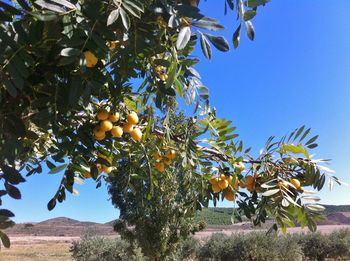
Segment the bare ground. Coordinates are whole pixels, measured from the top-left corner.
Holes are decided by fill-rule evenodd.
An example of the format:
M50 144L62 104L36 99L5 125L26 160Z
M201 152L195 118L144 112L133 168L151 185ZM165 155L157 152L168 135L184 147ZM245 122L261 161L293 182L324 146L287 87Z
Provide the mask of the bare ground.
M80 237L76 236L37 236L19 235L18 234L10 236L12 244L10 249L1 249L0 256L0 261L72 261L71 255L69 251L71 245L74 240L79 240ZM206 230L196 233L195 238L202 240L214 233L223 233L229 235L233 233L247 233L253 231L243 224L235 224L237 225L225 226L209 226ZM317 227L319 232L325 233L329 233L337 229L346 228L350 229L350 225L322 225ZM307 229L302 230L300 227L288 229L288 233L308 233ZM107 234L107 237L115 238L117 235L112 236ZM260 231L255 229L254 231Z

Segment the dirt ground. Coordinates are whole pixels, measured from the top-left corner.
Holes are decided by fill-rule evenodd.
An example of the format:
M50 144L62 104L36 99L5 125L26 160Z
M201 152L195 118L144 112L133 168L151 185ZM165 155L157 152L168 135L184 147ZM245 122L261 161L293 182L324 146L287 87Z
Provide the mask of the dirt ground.
M0 252L0 261L72 261L71 255L69 251L71 245L74 240L79 240L79 237L65 237L43 236L24 236L17 235L13 236L10 236L11 240L11 248L9 249L2 248ZM242 232L245 233L250 232L253 230L243 228L239 226L218 226L216 227L208 227L206 230L196 233L195 238L202 240L214 233L224 233L229 235L233 233L238 233ZM350 229L350 225L325 225L323 226L318 226L318 231L325 233L329 233L336 229L346 228ZM300 227L288 229L288 233L308 233L307 229L302 230ZM107 236L112 238L117 236Z

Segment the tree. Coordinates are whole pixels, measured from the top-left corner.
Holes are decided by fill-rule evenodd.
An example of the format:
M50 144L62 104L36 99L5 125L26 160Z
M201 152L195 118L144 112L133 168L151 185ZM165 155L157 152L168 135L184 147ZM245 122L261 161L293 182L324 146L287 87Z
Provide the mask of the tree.
M167 178L181 176L189 185L173 185L181 199L170 202L183 203L188 195L191 201L190 208L207 206L209 200L225 199L238 202L239 209L234 215L239 219L242 213L259 225L269 214L275 217L277 225L284 230L296 222L306 225L312 230L316 229L315 221L321 214L322 207L314 203L304 203L304 200L317 200L317 197L305 196L307 185L320 191L325 183L325 170L318 164L324 162L310 159L308 150L316 147L317 136L306 139L310 131L303 126L275 143L272 137L267 141L265 150L256 160L249 155L249 149L245 149L229 120L217 118L215 109L210 108L208 90L202 83L194 66L200 61L191 55L198 41L206 58L212 59L212 47L224 52L230 50L226 38L207 33L224 29L217 20L201 14L197 1L180 0L104 0L100 1L86 0L34 0L0 1L0 47L2 51L0 55L0 166L4 189L0 191L0 196L8 195L16 199L22 198L16 185L26 180L22 177L41 173L45 163L52 174L64 172L57 191L47 205L52 210L57 203L65 200L66 192L74 193L74 183L92 177L99 188L103 181L109 183L114 205L126 211L124 217L127 222L135 223L134 213L128 217L128 203L132 202L134 209L142 210L142 200L146 201L144 210L138 218L144 218L162 197L162 186L168 182ZM237 48L243 26L249 38L254 40L254 30L251 21L260 6L267 4L267 0L232 1L225 0L225 12L231 10L237 15L239 24L233 35L233 46ZM193 115L185 117L176 108L180 98L195 109ZM13 214L10 210L1 209L1 229L11 226ZM1 232L0 236L4 245L9 246L8 236ZM184 188L189 193L179 193Z

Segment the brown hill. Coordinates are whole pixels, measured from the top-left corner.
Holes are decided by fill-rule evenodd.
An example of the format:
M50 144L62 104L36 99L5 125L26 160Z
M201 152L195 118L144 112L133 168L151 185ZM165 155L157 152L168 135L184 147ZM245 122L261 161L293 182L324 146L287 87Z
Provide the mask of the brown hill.
M76 220L64 217L59 217L36 223L32 223L16 224L15 226L8 229L6 231L9 235L38 236L69 236L73 237L77 236L81 236L87 233L97 235L115 235L115 233L112 226L107 224L102 224L91 222L83 222Z

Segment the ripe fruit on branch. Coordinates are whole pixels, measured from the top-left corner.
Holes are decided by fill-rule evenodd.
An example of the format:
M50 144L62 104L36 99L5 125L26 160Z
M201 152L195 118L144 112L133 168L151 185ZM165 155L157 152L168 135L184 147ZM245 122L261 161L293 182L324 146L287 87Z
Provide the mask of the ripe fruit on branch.
M86 67L90 68L94 67L97 63L98 62L98 58L90 51L86 51L84 52Z
M164 158L162 161L167 165L168 165L168 166L172 164L172 160L168 158Z
M120 114L118 113L110 113L108 117L108 120L114 123L115 122L117 122L120 118Z
M247 176L246 177L246 184L245 184L248 191L250 192L254 191L255 187L255 178L253 176L249 175Z
M126 133L131 133L133 131L134 125L129 123L125 124L123 127L123 131Z
M221 189L226 189L228 186L229 185L227 180L225 179L219 179L218 184L218 185L220 188Z
M113 168L112 167L108 167L103 165L102 167L102 171L108 174L110 174L112 172Z
M97 130L94 134L94 135L96 139L96 140L100 141L104 139L105 139L106 135L104 131L100 130L98 132Z
M301 184L299 180L295 178L291 179L290 183L298 190L301 188Z
M166 153L165 157L167 157L167 158L172 160L176 158L176 151L174 149L171 149Z
M220 192L221 190L221 189L218 184L213 184L212 187L213 192L216 193Z
M109 116L109 114L107 110L105 109L101 109L97 112L97 116L98 120L107 120Z
M107 120L104 120L100 122L100 128L101 130L106 132L111 130L113 127L113 125L111 121Z
M229 201L234 201L235 200L235 196L234 192L230 189L225 195L225 199L227 199Z
M156 162L155 164L155 168L160 172L162 173L163 171L164 173L165 167L163 162Z
M119 126L116 126L111 129L111 133L113 137L118 138L122 137L123 133L123 129Z
M214 185L218 183L219 179L217 176L212 176L212 177L209 181L210 184Z
M162 159L162 155L158 152L156 152L153 154L153 158L156 160L161 160Z
M130 134L132 135L130 136L134 139L133 140L137 141L141 141L142 137L142 133L140 129L136 127L137 128L133 128L133 129Z
M128 124L137 124L139 121L138 114L137 116L136 112L132 111L132 112L128 114L127 119Z

